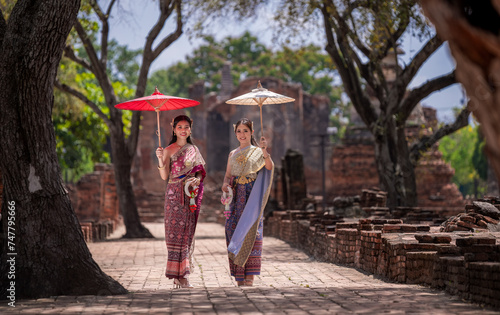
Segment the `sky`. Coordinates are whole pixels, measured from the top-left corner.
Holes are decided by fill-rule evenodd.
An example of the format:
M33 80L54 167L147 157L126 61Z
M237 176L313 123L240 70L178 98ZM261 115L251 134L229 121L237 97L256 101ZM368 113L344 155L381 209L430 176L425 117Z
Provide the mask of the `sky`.
M143 47L147 34L158 18L158 6L157 1L149 0L150 1L141 0L139 5L137 0L119 0L119 7L115 7L110 20L110 37L115 39L122 45L126 45L132 49L138 49ZM273 34L270 25L272 12L263 12L257 21L237 22L228 21L226 25L218 24L212 25L212 31L216 34L215 38L219 40L228 36L238 37L248 30L268 47L272 47L272 40ZM454 117L452 107L462 107L465 101L465 95L459 84L455 85L434 93L421 101L422 105L436 108L439 121L452 122ZM440 49L433 54L422 67L410 85L410 88L417 87L428 80L450 72L454 67L454 63L447 46L443 45ZM184 61L187 56L203 42L198 39L190 39L186 32L161 54L152 65L150 74L159 69L166 68L180 61ZM406 54L399 57L401 62L409 63L413 55L418 52L422 44L418 39L407 36L401 45ZM310 42L322 47L326 45L323 37L314 35L309 38ZM165 27L166 30L173 30L174 26L172 22L169 27ZM159 37L167 35L167 31L163 31ZM189 28L189 23L185 23L185 27ZM109 1L99 1L105 4Z

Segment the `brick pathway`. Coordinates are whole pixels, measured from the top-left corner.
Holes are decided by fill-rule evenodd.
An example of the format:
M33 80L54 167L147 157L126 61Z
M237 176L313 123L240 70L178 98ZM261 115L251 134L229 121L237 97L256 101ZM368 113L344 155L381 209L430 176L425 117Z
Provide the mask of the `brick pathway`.
M265 238L262 275L255 279L255 286L238 288L229 276L223 226L211 223L200 223L197 230L194 274L189 278L195 289L172 289L172 282L163 276L166 259L166 252L162 224L146 224L158 240L121 240L115 239L104 242L88 244L93 256L105 272L117 280L131 292L127 295L115 296L64 296L34 300L17 300L15 309L9 307L2 301L0 305L0 314L173 314L365 314L500 314L494 311L464 302L443 292L416 285L389 283L354 269L313 260L303 253L274 238Z

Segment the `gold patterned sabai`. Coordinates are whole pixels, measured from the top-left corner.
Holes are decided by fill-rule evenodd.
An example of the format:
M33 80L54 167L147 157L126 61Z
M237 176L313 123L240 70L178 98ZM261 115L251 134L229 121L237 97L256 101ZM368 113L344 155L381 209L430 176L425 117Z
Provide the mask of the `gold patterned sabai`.
M236 162L241 165L245 165L243 164L246 163L248 158L245 154L239 154L238 157L235 158Z
M241 181L245 181L244 177L251 179L255 179L258 171L264 167L265 163L263 156L262 150L253 146L248 147L248 148L236 153L232 155L230 159L231 165L231 176L233 176L241 178ZM247 181L249 182L253 180Z

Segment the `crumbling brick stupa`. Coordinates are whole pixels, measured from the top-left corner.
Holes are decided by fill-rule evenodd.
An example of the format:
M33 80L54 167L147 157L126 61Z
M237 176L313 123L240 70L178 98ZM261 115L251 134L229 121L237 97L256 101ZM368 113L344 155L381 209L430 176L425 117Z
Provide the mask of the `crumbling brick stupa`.
M349 129L341 145L335 147L330 163L330 168L332 173L330 191L330 195L337 196L357 196L361 190L372 187L378 187L378 176L375 161L375 156L373 138L366 128L360 125L355 125ZM418 207L429 209L445 216L455 214L462 210L465 202L458 188L452 181L454 171L452 167L442 159L442 154L438 149L438 145L434 145L422 157L419 161L415 171L417 185ZM407 135L410 139L436 128L436 111L431 108L421 107L417 109L418 116L414 115L414 119L407 128Z
M341 145L335 147L330 163L330 167L332 174L329 195L338 196L357 196L362 189L378 186L378 176L375 161L375 150L373 137L366 127L357 113L353 109L350 114L352 124L348 129ZM424 208L445 217L460 212L465 204L464 200L456 185L451 182L454 172L451 166L442 159L442 155L438 149L438 144L435 144L421 157L415 169L418 201L418 207ZM410 145L417 139L425 135L430 135L433 131L437 130L438 122L435 109L418 104L412 112L406 123L406 134ZM394 51L390 53L383 61L383 67L386 80L389 85L396 80ZM368 90L374 108L378 111L378 101L372 91ZM398 54L403 54L403 50L398 50Z
M264 134L268 140L269 148L276 166L275 179L270 199L281 202L281 207L291 207L284 199L283 182L281 176L282 160L289 149L303 155L304 181L300 183L310 196L321 196L322 184L321 147L313 145L319 141L316 135L325 133L329 123L330 107L327 97L311 95L303 91L301 84L289 84L274 78L247 78L236 87L232 85L229 62L222 68L222 82L220 92L205 93L204 82L194 83L189 90L189 98L199 101L201 105L185 110L167 111L160 114L160 132L163 146L167 146L172 134L171 120L179 114L189 114L193 120L193 138L206 160L208 175L206 183L201 220L214 220L222 208L220 204L220 187L229 151L238 145L234 135L233 124L242 117L247 117L254 121L255 135L260 136L259 110L257 106L228 105L224 101L248 92L255 88L259 79L264 87L274 92L296 98L294 103L264 106L263 111ZM373 139L355 113L351 113L352 124L340 146L326 147L326 184L327 206L332 206L335 196L358 196L362 189L378 187L378 176L375 164ZM166 184L158 174L155 151L158 146L156 113L143 111L138 145L132 171L132 179L140 216L143 221L162 221L164 194ZM464 207L463 198L451 180L454 170L443 161L435 145L421 160L416 169L419 207L430 209L443 217L455 214ZM413 137L436 127L437 122L435 109L418 106L409 121L406 134ZM294 209L302 208L309 202L319 205L318 198L309 198L307 202L295 204Z
M200 101L200 105L191 108L189 114L193 121L193 138L206 161L207 176L201 220L209 216L220 207L220 188L229 152L238 146L234 133L233 126L240 118L247 117L253 121L256 140L261 136L259 110L257 106L228 105L224 101L255 89L259 80L264 87L274 92L295 98L295 102L291 103L263 106L263 131L269 145L268 150L271 154L276 167L274 187L270 198L281 199L280 176L281 160L289 149L293 149L303 154L304 160L304 170L309 192L315 194L321 194L321 182L317 179L321 177L320 148L309 146L315 140L313 135L326 132L329 121L329 101L327 97L311 95L303 91L301 84L289 84L274 78L249 78L241 82L238 87L233 88L230 80L224 80L230 68L227 66L223 76L221 92L205 94L203 82L199 82L190 87L190 98ZM137 200L148 199L148 203L139 208L142 218L153 219L156 213L156 221L163 217L163 209L158 209L156 199L162 200L166 183L159 177L156 165L155 151L158 145L155 132L156 126L156 116L146 112L143 115L138 149L133 168L133 182ZM172 118L180 114L186 114L185 109L160 113L162 142L165 147L170 138Z

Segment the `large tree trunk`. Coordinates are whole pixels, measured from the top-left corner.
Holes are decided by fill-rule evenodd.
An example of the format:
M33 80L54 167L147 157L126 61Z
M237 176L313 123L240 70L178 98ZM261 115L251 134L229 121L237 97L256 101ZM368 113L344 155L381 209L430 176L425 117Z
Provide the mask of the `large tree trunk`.
M390 149L385 139L380 139L375 142L375 159L379 176L380 188L388 193L387 196L387 206L391 208L397 206L400 199L397 194L397 190L395 184L396 180L395 175L395 166L391 158Z
M75 22L80 0L41 0L37 1L19 0L9 18L8 26L0 16L1 47L0 60L0 164L4 189L2 209L3 216L0 261L0 293L2 298L10 296L32 298L57 295L114 294L126 293L125 289L117 282L102 272L91 256L86 244L67 192L63 186L55 148L55 135L51 118L53 102L53 86L58 66L68 33Z
M406 140L405 126L396 123L393 119L389 119L385 125L376 129L384 132L374 131L375 137L375 158L380 181L380 188L388 192L387 198L387 206L392 209L398 206L417 206L416 183L414 169L414 165L411 163L410 158L408 144Z
M451 52L457 64L456 70L457 78L463 85L470 100L471 110L480 123L481 130L486 140L486 146L485 151L498 179L500 179L500 52L500 0L466 1L422 0L422 6L425 14L434 25L439 36L448 41Z
M152 238L154 237L147 228L146 228L141 224L136 204L135 196L131 182L130 172L131 168L132 158L129 154L126 144L124 142L123 128L113 128L111 132L111 143L113 159L113 165L115 173L115 180L117 188L119 201L120 211L123 217L126 230L126 234L122 237L127 238Z
M117 103L116 95L109 75L108 62L108 53L109 23L110 13L116 1L109 2L106 10L102 10L98 1L91 1L91 5L102 25L100 34L101 38L100 52L98 53L92 40L93 36L88 35L84 27L79 21L75 24L75 28L88 56L88 61L76 55L71 46L66 47L65 56L84 67L95 75L103 92L106 103L109 110L109 116L103 113L99 107L84 95L68 85L58 83L56 87L78 98L90 106L106 123L109 128L111 136L112 160L114 166L117 189L121 213L124 219L126 230L125 238L153 238L152 234L141 224L130 176L133 159L136 150L140 127L141 114L135 111L132 117L132 124L129 137L125 140L121 112L114 107ZM165 1L161 0L159 4L159 16L157 22L151 29L146 39L143 51L143 58L136 88L136 98L144 96L150 67L153 61L176 40L181 36L183 27L182 16L182 0ZM164 27L167 20L172 14L176 14L176 29L168 35L159 39L158 37Z
M398 162L399 168L401 172L402 180L404 188L404 197L400 205L402 206L415 207L417 206L417 187L416 182L415 169L416 165L411 162L410 153L410 149L407 142L406 137L406 128L405 124L397 125L397 151L401 153L398 156Z
M130 149L126 142L123 130L122 116L121 111L109 105L111 118L108 123L111 139L112 161L114 169L116 185L120 211L123 217L126 230L126 234L122 237L127 238L154 238L150 231L142 225L139 215L131 180L131 168L135 150ZM110 95L106 98L113 104L117 104L110 84L106 92ZM137 146L133 145L134 149Z
M454 73L452 72L428 81L416 88L408 90L409 85L422 65L442 44L442 40L436 36L431 37L412 58L409 64L403 65L398 62L397 54L393 54L393 64L384 59L398 50L397 43L413 23L419 24L419 19L411 18L410 11L417 5L415 2L396 5L390 9L399 13L392 17L395 28L389 28L376 22L379 12L390 17L392 13L379 6L373 6L370 1L350 1L348 5L342 5L334 1L322 1L321 13L322 12L327 42L326 50L335 64L343 83L344 88L359 116L375 138L375 154L381 189L388 191L388 206L392 208L399 206L417 206L416 182L414 168L421 153L447 132L439 132L417 147L423 149L410 153L405 133L405 123L416 105L427 96L456 82ZM375 22L373 26L378 42L372 46L357 35L358 31L354 26L362 22L359 18L366 16L360 12L372 16ZM460 124L454 124L455 130L459 129ZM451 133L453 128L447 128Z

